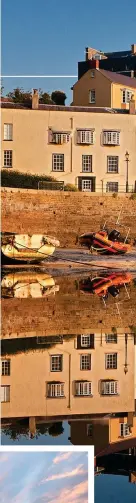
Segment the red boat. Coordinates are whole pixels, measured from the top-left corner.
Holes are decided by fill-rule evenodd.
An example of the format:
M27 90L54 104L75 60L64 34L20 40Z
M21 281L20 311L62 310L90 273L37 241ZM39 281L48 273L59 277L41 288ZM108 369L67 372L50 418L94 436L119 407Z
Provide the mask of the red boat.
M128 284L132 281L132 277L131 274L127 273L112 273L106 276L96 277L92 279L89 277L79 281L79 288L82 292L90 294L95 294L103 298L109 297L108 296L109 292L113 297L119 296L120 288L125 285Z
M122 238L119 231L115 230L108 232L108 230L100 230L100 231L93 233L82 234L78 239L80 244L87 247L88 248L92 251L97 251L98 253L105 254L124 254L130 251L131 247L130 243Z

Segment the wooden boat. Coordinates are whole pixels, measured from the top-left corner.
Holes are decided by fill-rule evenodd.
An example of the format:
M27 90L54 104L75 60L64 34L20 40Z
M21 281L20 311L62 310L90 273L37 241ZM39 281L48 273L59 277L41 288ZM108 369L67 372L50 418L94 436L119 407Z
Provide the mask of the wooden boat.
M5 232L3 232L1 236L2 265L5 264L16 263L20 262L31 263L33 262L36 263L45 259L50 256L54 253L56 247L60 245L59 241L56 239L45 235L39 234L31 234L33 235L25 234L20 234Z
M52 294L54 294L59 291L59 285L55 285L55 282L52 276L48 275L41 271L29 270L13 270L9 272L3 271L2 275L1 288L1 296L4 298L43 298Z
M111 232L105 231L107 230L103 230L93 233L82 234L79 238L78 237L80 243L82 246L86 246L88 248L92 251L96 251L97 253L106 254L124 254L130 251L131 247L132 246L121 237L120 232L113 230Z
M109 292L113 297L119 296L120 288L128 284L132 281L132 277L131 274L127 273L112 273L105 276L96 277L92 279L89 277L79 281L79 288L82 292L90 294L95 294L99 296L104 298L108 296Z

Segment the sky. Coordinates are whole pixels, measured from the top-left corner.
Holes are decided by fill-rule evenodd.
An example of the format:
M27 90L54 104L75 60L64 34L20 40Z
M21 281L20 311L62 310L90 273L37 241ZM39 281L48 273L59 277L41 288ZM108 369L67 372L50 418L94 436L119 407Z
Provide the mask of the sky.
M88 503L88 455L84 452L53 452L0 452L0 499L1 503L84 503Z
M66 3L61 0L25 0L21 1L13 0L1 0L2 10L2 75L69 75L74 77L68 78L52 78L47 79L43 78L14 79L8 78L3 80L5 94L17 86L22 87L26 90L36 87L50 93L57 89L64 90L67 96L66 104L72 102L72 96L71 87L75 83L78 70L77 62L85 60L85 47L90 46L102 51L123 50L130 49L131 44L136 42L136 0L131 0L130 7L127 0L114 0L114 2L109 2L109 0L84 0L69 0Z

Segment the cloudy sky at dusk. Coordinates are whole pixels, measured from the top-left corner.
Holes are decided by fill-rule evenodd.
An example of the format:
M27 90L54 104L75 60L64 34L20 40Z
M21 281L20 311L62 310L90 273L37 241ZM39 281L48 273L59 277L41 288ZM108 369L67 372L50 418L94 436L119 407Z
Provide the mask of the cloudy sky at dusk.
M88 458L87 453L60 452L25 452L16 452L14 453L0 452L0 499L1 503L88 503Z

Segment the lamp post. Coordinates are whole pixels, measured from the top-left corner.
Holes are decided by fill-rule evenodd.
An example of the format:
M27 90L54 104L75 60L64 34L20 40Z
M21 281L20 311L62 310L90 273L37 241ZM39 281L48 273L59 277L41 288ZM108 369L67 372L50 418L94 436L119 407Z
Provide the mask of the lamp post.
M125 154L126 162L126 192L127 194L129 189L128 180L128 169L129 155L128 151L127 150Z

